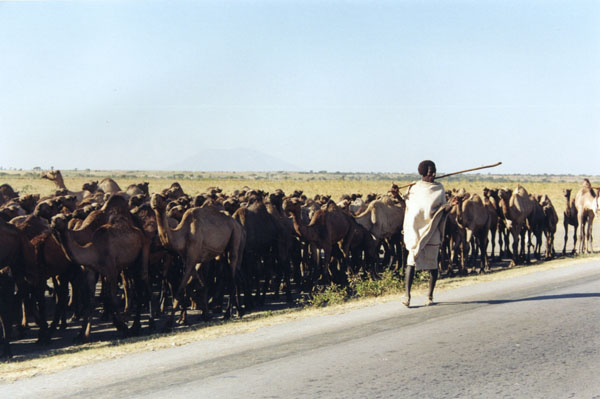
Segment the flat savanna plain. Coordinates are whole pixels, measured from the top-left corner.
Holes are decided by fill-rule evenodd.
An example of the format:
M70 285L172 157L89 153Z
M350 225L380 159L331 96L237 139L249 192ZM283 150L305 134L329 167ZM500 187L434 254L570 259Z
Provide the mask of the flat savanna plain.
M62 171L66 185L72 191L79 191L84 183L110 176L124 189L133 183L149 182L149 192L158 192L178 181L186 193L193 196L207 191L208 187L220 187L226 195L245 187L271 192L279 188L289 195L295 190L301 190L309 197L319 194L330 195L336 201L344 194L360 193L364 195L371 193L386 194L393 182L401 186L417 179L417 175L408 175L378 178L372 175L307 173L297 174L249 173L204 173L91 171ZM181 329L169 334L159 334L122 340L103 340L84 345L66 347L56 350L42 349L37 352L0 364L0 381L7 381L122 356L128 353L152 350L183 344L197 340L251 331L263 326L322 313L343 311L349 307L366 305L374 301L387 300L380 298L324 309L308 309L288 308L251 313L242 319L225 322L197 323L190 328ZM467 192L481 194L484 187L493 188L515 188L519 183L533 194L547 194L553 203L560 218L555 243L556 252L562 251L564 231L563 226L563 214L565 207L564 189L572 189L573 197L579 189L584 178L589 178L595 188L600 186L600 176L533 176L475 175L471 174L459 179L455 177L441 180L447 190L464 188ZM38 193L43 196L54 194L56 188L52 182L40 178L39 171L1 171L0 184L7 183L22 194ZM440 280L440 290L497 278L505 278L520 273L529 273L541 268L562 267L575 260L570 258L508 270L497 268L490 275ZM572 227L570 228L568 251L572 248ZM593 232L598 238L599 226L597 222Z

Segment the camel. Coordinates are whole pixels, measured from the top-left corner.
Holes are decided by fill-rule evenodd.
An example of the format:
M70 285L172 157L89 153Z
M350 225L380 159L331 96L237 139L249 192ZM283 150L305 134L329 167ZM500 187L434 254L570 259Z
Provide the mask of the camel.
M498 204L495 198L491 196L489 188L484 188L483 193L483 202L485 207L488 212L490 219L490 225L489 232L490 230L491 256L492 260L497 258L495 256L496 234L498 231L498 225L499 221L498 212Z
M500 206L503 212L506 227L511 234L513 239L512 248L512 260L509 266L516 266L519 262L519 239L521 239L521 250L524 251L525 245L525 235L526 221L533 209L532 203L528 193L522 186L518 185L514 192L510 190L501 189L499 193L500 202ZM529 262L529 246L527 246L528 254L525 262Z
M145 183L132 184L127 188L126 193L129 197L132 197L136 195L142 195L147 198L149 195L148 187L149 183L147 182L143 182Z
M13 324L15 324L18 318L19 307L18 298L14 291L15 282L11 275L9 266L8 267L0 268L0 344L2 348L1 358L12 358L12 353L10 343L12 332Z
M107 194L114 194L119 193L122 191L120 187L112 178L108 177L103 179L98 184L98 188Z
M166 213L166 198L156 192L151 198L151 206L156 215L158 234L161 242L166 248L176 252L184 262L184 270L182 279L176 292L168 327L173 324L175 312L183 300L184 291L193 274L203 286L201 304L204 318L208 320L208 305L206 285L201 276L204 272L202 265L220 256L229 255L230 286L229 299L226 316L231 316L232 310L232 302L235 301L239 316L244 315L240 306L238 286L239 273L246 239L244 230L241 224L231 217L219 211L213 207L191 208L184 215L178 226L173 229L169 226ZM186 310L182 309L182 316Z
M314 212L309 224L304 224L301 220L301 201L295 197L284 201L282 207L284 211L292 217L294 229L301 239L316 246L324 251L324 263L318 274L323 278L328 278L322 271L327 271L329 274L343 282L345 278L344 270L338 272L330 269L334 246L341 241L341 253L344 261L348 259L349 249L353 236L356 231L356 223L352 217L344 211L340 210L334 202L329 202L325 210L319 209Z
M65 184L60 170L43 171L40 178L46 179L52 181L56 185L57 189L56 195L74 195L77 199L77 203L81 202L85 198L91 196L98 188L97 182L92 182L84 184L82 191L75 192L68 189Z
M583 254L584 252L591 253L593 250L593 240L592 231L593 221L599 205L598 202L598 195L592 187L588 179L584 179L583 185L576 195L574 203L577 210L577 219L579 227L579 248L578 253Z
M536 241L534 248L534 255L536 259L540 260L541 258L542 236L544 235L544 230L546 222L546 216L540 203L539 204L539 199L532 195L530 195L530 203L532 207L532 210L526 221L528 240L528 245L532 246L531 234L535 235Z
M232 216L246 229L246 244L242 264L247 278L251 279L256 287L256 295L260 303L264 303L265 298L269 284L276 269L280 269L287 279L287 289L288 299L291 300L291 294L289 282L289 250L279 237L282 227L279 222L267 209L260 194L251 197L247 206L241 206ZM260 279L264 280L261 294ZM252 297L248 295L247 301Z
M392 256L397 256L398 260L398 264L404 266L402 229L406 207L404 200L398 195L395 202L390 196L385 196L380 199L372 201L368 204L367 209L354 217L355 221L369 232L380 242L384 240L388 240L391 248L386 252L386 256L383 262L392 262Z
M39 290L32 290L31 288L36 282L36 272L37 266L35 256L35 251L24 232L20 230L15 226L0 219L0 265L9 267L10 273L17 287L18 296L17 300L23 303L27 309L32 312L36 322L39 326L38 339L39 343L48 343L47 326L46 321L43 317L43 309L45 298L39 296ZM4 356L10 356L10 350L8 346L12 321L7 320L3 320L4 328L7 329L4 333Z
M544 221L543 230L546 237L546 246L545 255L546 259L550 259L554 257L555 252L554 247L554 238L558 222L558 216L556 211L550 199L546 194L540 198L539 202L545 217Z
M7 202L14 198L16 198L19 196L18 192L15 192L11 186L7 184L4 184L0 185L0 206L1 206Z
M480 264L479 273L489 270L489 265L487 255L488 233L490 229L491 220L490 215L479 195L475 194L469 195L468 193L464 195L456 196L457 200L456 209L456 221L459 227L464 228L466 232L465 242L470 243L473 237L476 245L472 248L474 257L478 248L480 257Z
M499 257L502 258L506 256L511 256L511 252L509 248L509 232L506 226L504 212L500 204L499 189L496 188L492 189L488 189L490 200L496 204L497 218L497 232L499 252ZM511 196L513 191L509 190L511 194Z
M94 232L89 243L81 246L73 237L73 232L67 228L67 224L64 216L58 215L52 219L52 226L58 235L59 242L63 251L71 262L81 265L103 276L107 295L105 304L106 308L112 315L115 326L123 335L128 335L129 331L126 324L117 310L118 306L117 292L120 273L127 269L134 273L138 282L137 287L140 291L140 295L150 299L151 295L148 273L148 267L149 241L141 230L131 224L125 217L116 215ZM82 317L83 326L79 339L88 341L91 329L90 310L88 306ZM135 334L139 331L142 301L138 298L136 313L131 331ZM150 306L151 317L152 319L152 306Z
M568 238L568 233L569 225L573 226L573 247L572 254L576 253L577 245L578 224L579 225L577 214L577 209L575 205L575 198L571 199L572 189L564 189L563 191L566 201L566 205L565 210L563 214L564 238L564 244L562 253L564 257L566 254L566 249Z
M40 216L32 215L27 216L13 219L10 223L23 231L35 249L37 260L37 266L34 271L36 276L32 276L32 289L39 290L37 297L43 298L47 279L52 278L57 301L53 320L50 326L50 332L56 329L60 321L61 329L66 328L66 312L69 299L69 290L68 285L70 281L75 288L75 279L78 275L78 267L67 259L54 235L48 221ZM40 311L45 320L43 307Z
M459 273L463 274L467 274L466 264L466 260L468 249L468 244L466 241L466 230L458 224L457 220L458 206L451 206L446 222L444 238L441 249L442 251L440 270L442 272L446 266L449 276L455 275L453 269L456 262L460 259L459 269ZM447 192L447 197L448 203L453 196L452 193Z

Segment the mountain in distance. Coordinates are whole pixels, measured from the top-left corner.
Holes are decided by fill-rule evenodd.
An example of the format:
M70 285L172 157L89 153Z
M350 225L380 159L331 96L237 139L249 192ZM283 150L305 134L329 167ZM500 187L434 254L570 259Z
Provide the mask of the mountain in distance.
M284 171L302 171L303 169L291 163L261 152L259 151L246 148L238 148L234 149L205 149L200 151L195 155L166 166L166 170L185 171L220 171L243 172L252 171L261 172Z

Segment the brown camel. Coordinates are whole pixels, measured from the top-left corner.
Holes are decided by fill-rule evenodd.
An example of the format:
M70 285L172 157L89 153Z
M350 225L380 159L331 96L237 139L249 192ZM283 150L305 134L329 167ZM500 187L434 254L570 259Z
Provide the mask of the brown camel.
M32 313L39 327L38 342L44 343L48 340L46 319L42 317L43 314L44 298L38 296L40 290L32 290L31 287L37 282L35 251L24 232L20 230L15 226L0 219L0 265L9 267L11 275L17 287L17 301L24 304L28 312ZM8 345L12 327L12 320L3 320L4 333L3 352L3 356L10 356L10 349ZM4 295L0 295L4 300L8 299Z
M544 230L546 223L546 216L540 203L541 195L538 199L534 195L530 195L530 201L532 208L532 210L526 221L528 240L528 245L534 247L533 253L537 260L541 259L542 237L544 234ZM534 246L532 242L531 234L535 235L536 241Z
M246 239L244 229L236 220L212 207L192 208L186 212L178 226L174 229L169 227L166 212L166 198L158 193L151 196L151 205L156 215L158 234L162 243L166 248L176 252L184 262L184 270L182 280L176 292L171 315L168 326L173 325L175 312L182 302L185 289L193 274L203 287L201 304L205 319L209 318L206 281L200 276L205 273L201 266L220 256L229 255L230 283L230 295L226 315L230 316L232 312L232 304L235 300L240 317L243 313L240 306L237 281ZM182 309L182 316L186 310Z
M489 211L485 206L479 195L475 194L469 195L468 193L462 196L456 195L457 200L456 211L457 209L456 219L458 226L464 228L466 233L465 241L470 244L473 238L475 245L471 245L473 254L471 255L476 256L476 251L479 251L480 266L479 273L489 270L489 265L487 256L488 234L490 229L491 219Z
M547 195L541 197L539 202L542 208L545 217L544 224L543 228L546 239L546 246L545 257L548 259L553 258L555 254L554 245L554 237L557 229L558 219L558 215L550 199Z
M19 194L13 190L13 189L10 185L6 184L2 184L1 186L0 184L0 206L12 199L15 198L19 197Z
M242 206L233 214L233 218L237 220L246 230L246 243L242 263L246 278L250 280L249 290L254 286L259 303L264 303L268 288L274 274L281 268L283 273L288 277L288 299L292 300L289 282L289 253L284 245L280 245L279 235L281 227L278 220L268 211L261 194L250 196L247 206ZM248 304L252 294L248 291L248 298L245 298ZM264 281L261 291L260 281Z
M72 195L77 198L77 202L81 202L85 198L91 196L98 188L97 182L92 182L84 184L82 191L72 191L67 188L64 182L62 174L60 170L43 171L40 178L46 179L52 181L56 185L57 189L56 195Z
M98 188L107 194L114 194L119 193L122 191L120 187L112 178L108 177L103 179L102 179L98 185Z
M81 246L73 237L73 232L67 228L66 218L59 216L52 219L52 226L58 234L62 250L73 263L79 264L103 276L107 295L106 310L113 315L113 321L118 330L126 336L128 332L127 326L118 311L118 304L117 291L120 274L128 268L138 280L137 287L149 301L151 294L148 276L148 265L149 241L141 230L134 226L124 217L114 216L109 221L94 232L89 243ZM83 316L83 329L79 337L83 340L88 340L91 328L90 309L88 308ZM136 334L140 327L140 321L142 300L138 300L136 313L132 330Z
M50 331L56 329L60 322L62 329L66 328L66 312L69 299L69 281L75 287L75 280L78 275L78 267L66 257L54 235L48 221L40 216L30 215L14 219L10 222L25 233L30 242L34 246L37 260L37 265L32 281L32 289L41 291L35 294L43 299L47 279L52 279L57 301L53 320L50 327ZM45 317L44 308L40 309L41 317Z
M335 203L331 201L327 204L326 209L318 209L313 215L308 226L301 221L302 204L300 200L296 198L286 199L283 203L283 210L292 216L294 228L301 239L313 244L324 251L324 264L318 273L321 278L328 278L323 272L327 272L340 282L345 282L346 278L344 269L346 260L348 259L349 249L353 236L356 231L356 223L350 215L339 209ZM341 244L341 254L343 258L342 270L339 271L330 269L334 246L339 243Z
M147 182L143 182L145 183L132 184L127 188L126 193L129 197L132 197L136 195L142 195L147 198L149 195L148 187L149 183Z
M577 209L575 203L575 199L571 197L572 189L564 189L563 191L566 201L565 211L564 211L563 215L564 237L563 256L566 255L566 249L568 238L568 233L569 225L573 226L573 247L572 254L576 253L577 245L578 224Z
M595 215L598 209L598 195L592 187L588 179L584 179L583 187L577 192L574 203L577 210L577 218L579 226L579 254L583 254L585 252L589 253L593 252L593 243L592 228Z
M507 230L511 233L513 240L512 247L513 249L512 254L513 258L510 265L513 266L519 264L519 238L521 241L521 252L525 250L525 237L526 221L533 210L533 206L529 195L525 189L519 185L514 191L502 189L499 191L500 205L502 209ZM529 262L529 246L527 246L528 254L525 262Z

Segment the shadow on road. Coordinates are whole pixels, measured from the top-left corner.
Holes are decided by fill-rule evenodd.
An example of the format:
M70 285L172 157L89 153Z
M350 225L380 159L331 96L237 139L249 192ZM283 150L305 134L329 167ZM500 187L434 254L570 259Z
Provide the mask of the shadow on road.
M436 302L436 306L454 305L475 304L488 304L492 305L510 303L530 301L555 300L560 299L566 299L587 298L600 297L600 293L568 293L570 294L554 295L536 296L524 298L512 299L500 299L486 300L466 301L444 302Z

